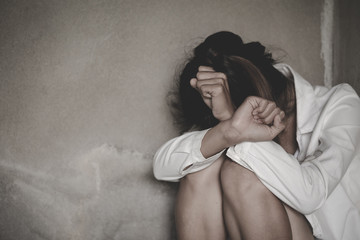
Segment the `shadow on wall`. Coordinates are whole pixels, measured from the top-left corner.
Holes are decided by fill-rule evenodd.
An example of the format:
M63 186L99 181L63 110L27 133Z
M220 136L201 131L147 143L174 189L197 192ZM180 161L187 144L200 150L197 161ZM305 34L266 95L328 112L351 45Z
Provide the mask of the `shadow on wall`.
M176 184L158 182L154 178L151 170L152 156L146 156L138 152L119 149L109 145L105 144L94 149L75 160L70 162L66 168L54 170L47 172L40 172L35 169L28 169L18 165L4 162L0 163L1 198L0 207L1 216L0 227L0 239L157 239L174 239L174 225L172 213Z

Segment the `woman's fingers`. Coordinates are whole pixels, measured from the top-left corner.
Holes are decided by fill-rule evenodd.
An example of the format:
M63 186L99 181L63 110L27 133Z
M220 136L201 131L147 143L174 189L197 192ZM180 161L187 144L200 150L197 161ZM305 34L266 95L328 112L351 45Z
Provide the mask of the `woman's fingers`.
M219 72L215 72L213 68L206 66L200 66L199 68L199 72L197 73L196 78L192 78L190 81L190 85L197 90L198 90L201 95L206 98L210 98L214 96L214 94L218 94L222 93L229 94L229 92L226 75L223 73Z
M228 85L226 75L220 72L215 72L213 68L205 66L200 66L199 71L195 78L190 79L190 85L199 92L204 102L212 111L214 117L221 121L229 119L232 115L235 109L232 102Z
M197 87L197 81L199 81L195 78L192 78L190 81L190 85L194 88L196 89Z
M227 80L227 78L225 74L221 72L216 72L212 67L204 66L200 66L198 69L198 71L196 77L199 80L204 80L208 79L219 78L225 80Z
M200 72L204 72L202 71L207 72L215 72L215 71L212 67L206 66L199 66L198 71Z
M233 115L230 122L230 126L234 129L233 131L239 134L235 137L239 137L239 139L231 139L231 142L235 142L237 143L245 140L246 141L266 141L271 140L279 134L285 127L283 120L285 116L284 112L280 110L276 107L267 116L272 122L268 124L264 123L265 120L259 117L259 113L263 113L267 109L272 109L272 106L268 108L270 101L259 97L252 96L247 98L243 102ZM267 121L271 122L267 118L266 122Z
M254 102L252 114L253 118L257 124L264 124L269 126L273 126L275 123L275 118L279 117L280 123L285 117L285 113L279 108L278 108L274 102L262 98L256 97L249 97L254 99L253 104ZM282 126L281 124L276 127Z
M199 87L199 91L202 96L206 98L211 98L216 97L225 92L224 86L220 84L204 84Z
M257 118L260 118L259 114L263 113L269 104L270 101L266 100L267 99L263 99L259 97L256 97L252 96L248 98L252 100L251 101L253 105L254 111L253 109L253 114L255 117L255 115L259 117Z
M273 123L275 116L280 114L281 113L281 109L280 108L276 108L270 113L269 114L269 115L262 119L263 123L268 124L269 124Z
M216 72L202 71L203 72L199 72L196 74L196 78L199 80L218 79L222 79L224 81L227 79L225 74L220 72Z
M221 79L217 79L203 80L201 81L196 78L192 78L190 81L190 85L198 91L202 96L206 98L210 98L215 96L221 93L226 91L226 90L223 83Z
M215 78L213 79L201 80L197 80L196 84L196 88L201 89L203 85L220 85L225 87L225 84L223 79Z
M273 124L270 128L271 133L273 137L275 137L281 132L285 129L285 123L281 120L283 120L283 117L281 117L281 114L277 114L279 115L276 115L274 119Z
M262 100L260 107L259 105L258 114L259 118L264 119L272 113L277 107L275 103L271 101L265 100L263 102Z
M278 108L274 102L264 99L258 99L257 105L253 112L252 113L255 120L260 123L266 124L268 125L273 123L274 119L278 114L282 120L285 116L285 113L279 108Z

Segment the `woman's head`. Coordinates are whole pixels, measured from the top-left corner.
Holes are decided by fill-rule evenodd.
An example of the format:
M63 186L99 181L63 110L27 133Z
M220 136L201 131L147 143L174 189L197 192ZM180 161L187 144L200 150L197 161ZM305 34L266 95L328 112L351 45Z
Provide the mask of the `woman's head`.
M206 38L204 42L203 42L198 46L194 49L194 57L199 58L199 59L204 58L211 59L219 54L226 55L235 55L240 56L241 50L243 43L241 37L233 33L229 32L221 31L223 32L218 32L211 35Z
M190 86L190 79L195 77L198 71L199 66L209 66L218 72L222 72L227 76L231 97L233 102L236 107L240 106L244 99L249 96L259 96L276 102L278 106L286 112L290 111L287 107L286 100L294 96L288 96L287 91L288 85L292 83L273 67L274 61L270 53L266 52L264 46L257 42L253 42L244 44L240 36L230 32L218 32L208 37L198 46L194 50L193 55L186 64L179 78L179 89L180 105L182 116L180 124L183 132L194 126L198 129L204 129L215 126L218 122L213 116L211 110L206 106L198 92Z

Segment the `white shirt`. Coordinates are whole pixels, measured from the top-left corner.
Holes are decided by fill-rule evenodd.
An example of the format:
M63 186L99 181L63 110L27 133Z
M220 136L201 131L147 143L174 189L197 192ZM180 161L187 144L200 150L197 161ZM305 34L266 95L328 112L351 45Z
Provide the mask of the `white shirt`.
M360 99L352 88L345 83L329 89L319 86L313 87L297 73L286 64L279 64L275 66L285 75L294 79L295 84L297 111L297 140L299 148L296 157L288 153L279 145L273 141L263 142L245 142L229 148L226 153L229 158L254 172L267 188L282 201L306 216L313 228L314 236L321 239L332 240L345 240L360 239L360 175ZM154 159L154 175L158 180L177 181L188 173L199 171L211 165L223 153L221 152L207 159L203 157L200 151L201 141L207 130L187 133L171 140L164 144L156 153Z

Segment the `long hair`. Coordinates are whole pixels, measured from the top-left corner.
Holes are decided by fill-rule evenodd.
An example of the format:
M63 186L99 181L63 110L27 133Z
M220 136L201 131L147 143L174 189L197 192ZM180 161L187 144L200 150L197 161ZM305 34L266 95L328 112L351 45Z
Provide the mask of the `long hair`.
M172 101L173 114L176 122L180 128L180 132L184 132L193 129L201 130L215 126L219 122L212 114L211 110L204 102L200 95L190 84L190 79L196 77L199 66L211 66L215 71L224 73L227 77L231 98L235 106L239 107L246 97L251 96L258 96L275 102L287 115L293 112L295 108L295 98L294 83L272 66L275 62L270 53L265 51L265 47L258 42L252 42L244 44L240 36L230 32L218 32L208 37L198 46L194 50L193 56L187 62L177 81L177 101Z

